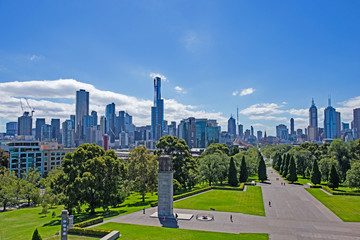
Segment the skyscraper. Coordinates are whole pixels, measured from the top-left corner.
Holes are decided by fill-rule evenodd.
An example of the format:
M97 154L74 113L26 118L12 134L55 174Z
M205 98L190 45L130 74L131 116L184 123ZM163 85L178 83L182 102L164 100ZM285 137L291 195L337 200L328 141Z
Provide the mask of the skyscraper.
M60 144L62 142L60 132L60 119L51 119L52 136L52 139L56 139L56 141Z
M18 123L16 122L10 122L6 123L6 135L10 136L14 136L18 134Z
M28 114L30 113L28 112L24 112L22 116L18 118L18 135L31 136L32 134L32 116Z
M243 125L241 124L238 125L238 130L239 136L243 136L244 135L243 132Z
M37 140L41 140L41 129L44 124L45 126L45 118L38 118L36 119L35 134L35 139Z
M110 104L109 103L106 107L105 114L106 112L106 126L107 130L106 132L109 136L111 144L115 142L115 120L116 116L115 111L115 104L113 103Z
M83 141L84 136L83 127L83 117L87 115L89 115L89 92L86 91L82 89L76 92L76 107L75 124L75 128L77 143L77 145L80 145Z
M318 130L318 120L317 107L315 106L314 99L312 99L312 104L310 108L309 109L309 124L307 132L308 132L308 140L311 141L318 140L318 135L319 137Z
M341 116L340 112L336 112L336 130L337 128L336 133L336 138L341 138Z
M75 131L73 127L73 121L71 120L67 120L62 123L62 143L66 148L70 148L74 147L75 143L74 135Z
M228 121L228 133L232 135L233 138L237 137L236 136L236 126L235 119L231 116Z
M281 125L276 126L276 135L279 139L286 140L288 139L288 128L283 124L279 124Z
M291 135L295 135L294 123L294 119L292 117L290 120L290 133Z
M161 78L159 77L155 77L154 80L154 105L151 109L151 127L152 139L157 140L159 140L163 134L164 128L164 101L161 97Z
M328 106L324 111L324 138L326 138L333 139L337 137L337 129L336 110L331 105L331 100L329 97L329 101Z
M358 139L360 138L360 108L357 108L353 110L353 126L355 138Z

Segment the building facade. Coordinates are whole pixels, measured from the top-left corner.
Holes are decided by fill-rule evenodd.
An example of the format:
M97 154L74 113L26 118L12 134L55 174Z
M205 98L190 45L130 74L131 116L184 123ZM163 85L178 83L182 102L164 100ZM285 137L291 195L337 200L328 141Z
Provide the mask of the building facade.
M164 101L161 97L161 78L159 77L155 77L154 80L154 105L151 109L151 127L152 139L156 141L160 139L163 134L164 128Z
M76 107L75 124L76 144L76 145L80 145L83 141L84 137L83 118L84 116L89 115L89 92L86 91L82 89L76 92Z

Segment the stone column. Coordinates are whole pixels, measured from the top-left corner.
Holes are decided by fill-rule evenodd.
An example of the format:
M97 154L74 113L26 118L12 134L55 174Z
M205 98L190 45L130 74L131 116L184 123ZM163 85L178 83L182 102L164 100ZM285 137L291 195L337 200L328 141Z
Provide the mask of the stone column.
M172 217L173 215L173 178L172 161L172 157L168 155L160 155L158 159L159 163L158 182L158 217L163 216Z

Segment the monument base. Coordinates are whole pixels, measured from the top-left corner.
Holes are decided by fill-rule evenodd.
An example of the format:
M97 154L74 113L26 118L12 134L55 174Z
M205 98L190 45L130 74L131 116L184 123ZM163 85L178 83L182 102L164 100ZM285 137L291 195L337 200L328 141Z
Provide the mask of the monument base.
M177 214L177 220L191 220L194 215L192 214L185 214L179 213L175 213L175 214L167 216L164 217L167 219L174 219L176 218L176 214ZM165 216L160 215L159 217L158 212L154 212L150 217L155 218L162 218Z

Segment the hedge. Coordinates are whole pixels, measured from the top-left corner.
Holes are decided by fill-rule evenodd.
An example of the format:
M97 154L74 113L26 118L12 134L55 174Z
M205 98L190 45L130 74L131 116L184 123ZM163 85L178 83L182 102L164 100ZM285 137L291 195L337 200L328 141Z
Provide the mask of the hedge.
M197 194L213 189L222 190L230 190L243 191L245 183L241 183L239 187L235 187L217 186L210 186L199 189L182 194L177 195L173 197L174 202L176 200L177 200ZM150 203L151 207L154 207L158 205L158 201Z
M69 229L68 232L69 233L81 235L89 235L94 236L103 237L112 232L111 230L97 230L93 229L85 228L74 227L73 229Z
M95 218L85 221L75 224L74 223L74 227L79 228L85 228L85 227L93 225L99 223L103 222L103 217L98 217L96 218Z
M338 192L333 190L327 186L324 186L323 184L322 189L323 189L331 194L335 195L354 196L360 196L360 193L358 192Z

